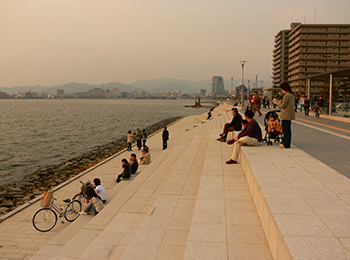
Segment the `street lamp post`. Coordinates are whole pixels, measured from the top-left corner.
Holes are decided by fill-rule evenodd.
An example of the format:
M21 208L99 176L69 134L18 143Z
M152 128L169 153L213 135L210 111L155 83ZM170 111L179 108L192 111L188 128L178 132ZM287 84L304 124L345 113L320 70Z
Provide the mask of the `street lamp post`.
M246 61L239 61L242 67L242 91L241 95L242 109L244 109L244 65Z
M229 77L231 78L231 99L233 99L233 82L234 76Z

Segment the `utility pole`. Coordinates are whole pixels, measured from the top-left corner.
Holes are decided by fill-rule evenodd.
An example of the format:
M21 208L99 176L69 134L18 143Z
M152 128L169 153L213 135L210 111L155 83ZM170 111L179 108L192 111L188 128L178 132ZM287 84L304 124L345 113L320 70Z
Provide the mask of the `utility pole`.
M239 61L242 67L242 86L241 101L242 109L244 109L244 64L247 62L245 61Z
M249 87L250 83L250 80L248 80L247 89L247 102L249 103L247 103L249 106L250 91L250 85Z

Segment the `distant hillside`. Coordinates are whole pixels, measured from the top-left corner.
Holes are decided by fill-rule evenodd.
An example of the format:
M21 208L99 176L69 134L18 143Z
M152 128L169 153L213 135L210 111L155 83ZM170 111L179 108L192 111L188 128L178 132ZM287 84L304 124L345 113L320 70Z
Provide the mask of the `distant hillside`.
M46 92L50 94L56 94L58 89L63 89L66 94L72 94L76 93L87 92L93 88L102 88L107 89L108 87L111 91L114 88L118 88L119 92L131 92L136 90L138 91L142 91L142 89L137 88L127 84L111 82L109 83L97 85L93 84L79 83L71 82L71 83L60 85L62 86L45 87L37 85L35 86L22 86L14 87L10 88L0 87L0 91L5 92L8 94L14 94L20 92L29 92L27 91L36 92Z
M196 82L176 79L170 78L160 78L162 79L148 80L141 80L131 83L132 86L143 89L147 92L162 93L168 92L170 90L176 91L180 90L182 93L186 93L190 94L199 93L201 89L205 89L209 92L211 81L202 81Z
M114 82L99 84L99 85L83 83L77 83L73 82L61 85L61 86L44 87L39 85L33 86L18 86L10 88L0 87L0 91L5 92L8 94L14 94L20 92L46 92L50 94L56 94L58 89L63 89L66 94L71 94L84 92L88 92L89 89L96 88L111 89L118 88L119 92L123 92L144 91L148 93L154 92L155 93L166 93L171 90L176 91L180 91L183 93L192 94L199 93L201 89L206 89L207 93L211 91L211 80L206 80L197 82L185 80L169 78L160 78L162 79L146 80L140 80L130 84L126 84ZM225 89L231 90L231 79L224 79ZM237 79L233 81L233 90L241 83L241 79ZM255 87L253 84L256 80L250 80L250 88ZM271 82L266 81L264 85L271 85Z

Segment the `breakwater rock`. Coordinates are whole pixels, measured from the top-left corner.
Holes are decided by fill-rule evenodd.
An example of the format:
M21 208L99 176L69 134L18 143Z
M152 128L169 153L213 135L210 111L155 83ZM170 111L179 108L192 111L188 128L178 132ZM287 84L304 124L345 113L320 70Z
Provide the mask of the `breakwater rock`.
M117 153L123 150L127 147L126 136L117 140L98 147L97 148L85 153L78 157L67 160L57 165L47 166L46 168L33 173L25 177L21 180L17 182L4 187L0 187L0 215L5 214L8 212L42 194L45 190L49 190L86 170ZM148 135L150 135L171 123L181 118L182 117L173 117L161 121L145 128Z

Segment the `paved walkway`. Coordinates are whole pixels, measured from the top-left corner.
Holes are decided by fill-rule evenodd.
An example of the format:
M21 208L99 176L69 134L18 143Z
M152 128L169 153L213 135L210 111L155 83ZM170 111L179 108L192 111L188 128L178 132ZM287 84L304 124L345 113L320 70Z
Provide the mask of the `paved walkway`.
M140 167L139 173L130 180L115 184L114 179L120 171L120 159L129 157L129 153L124 152L114 157L79 178L85 181L99 176L108 193L108 203L98 216L82 216L72 223L58 224L51 232L41 233L32 228L31 218L40 205L36 203L0 223L0 259L193 259L273 259L306 259L350 259L349 246L350 237L343 230L350 230L349 214L350 180L341 178L338 173L296 148L282 150L276 146L243 147L239 165L226 165L225 161L231 157L232 146L216 141L224 123L231 119L228 106L222 106L214 110L213 120L205 121L205 115L187 117L169 127L170 136L169 149L161 151L161 133L154 134L148 141L151 151L152 161L150 165ZM81 186L76 179L54 193L59 200L75 195Z

